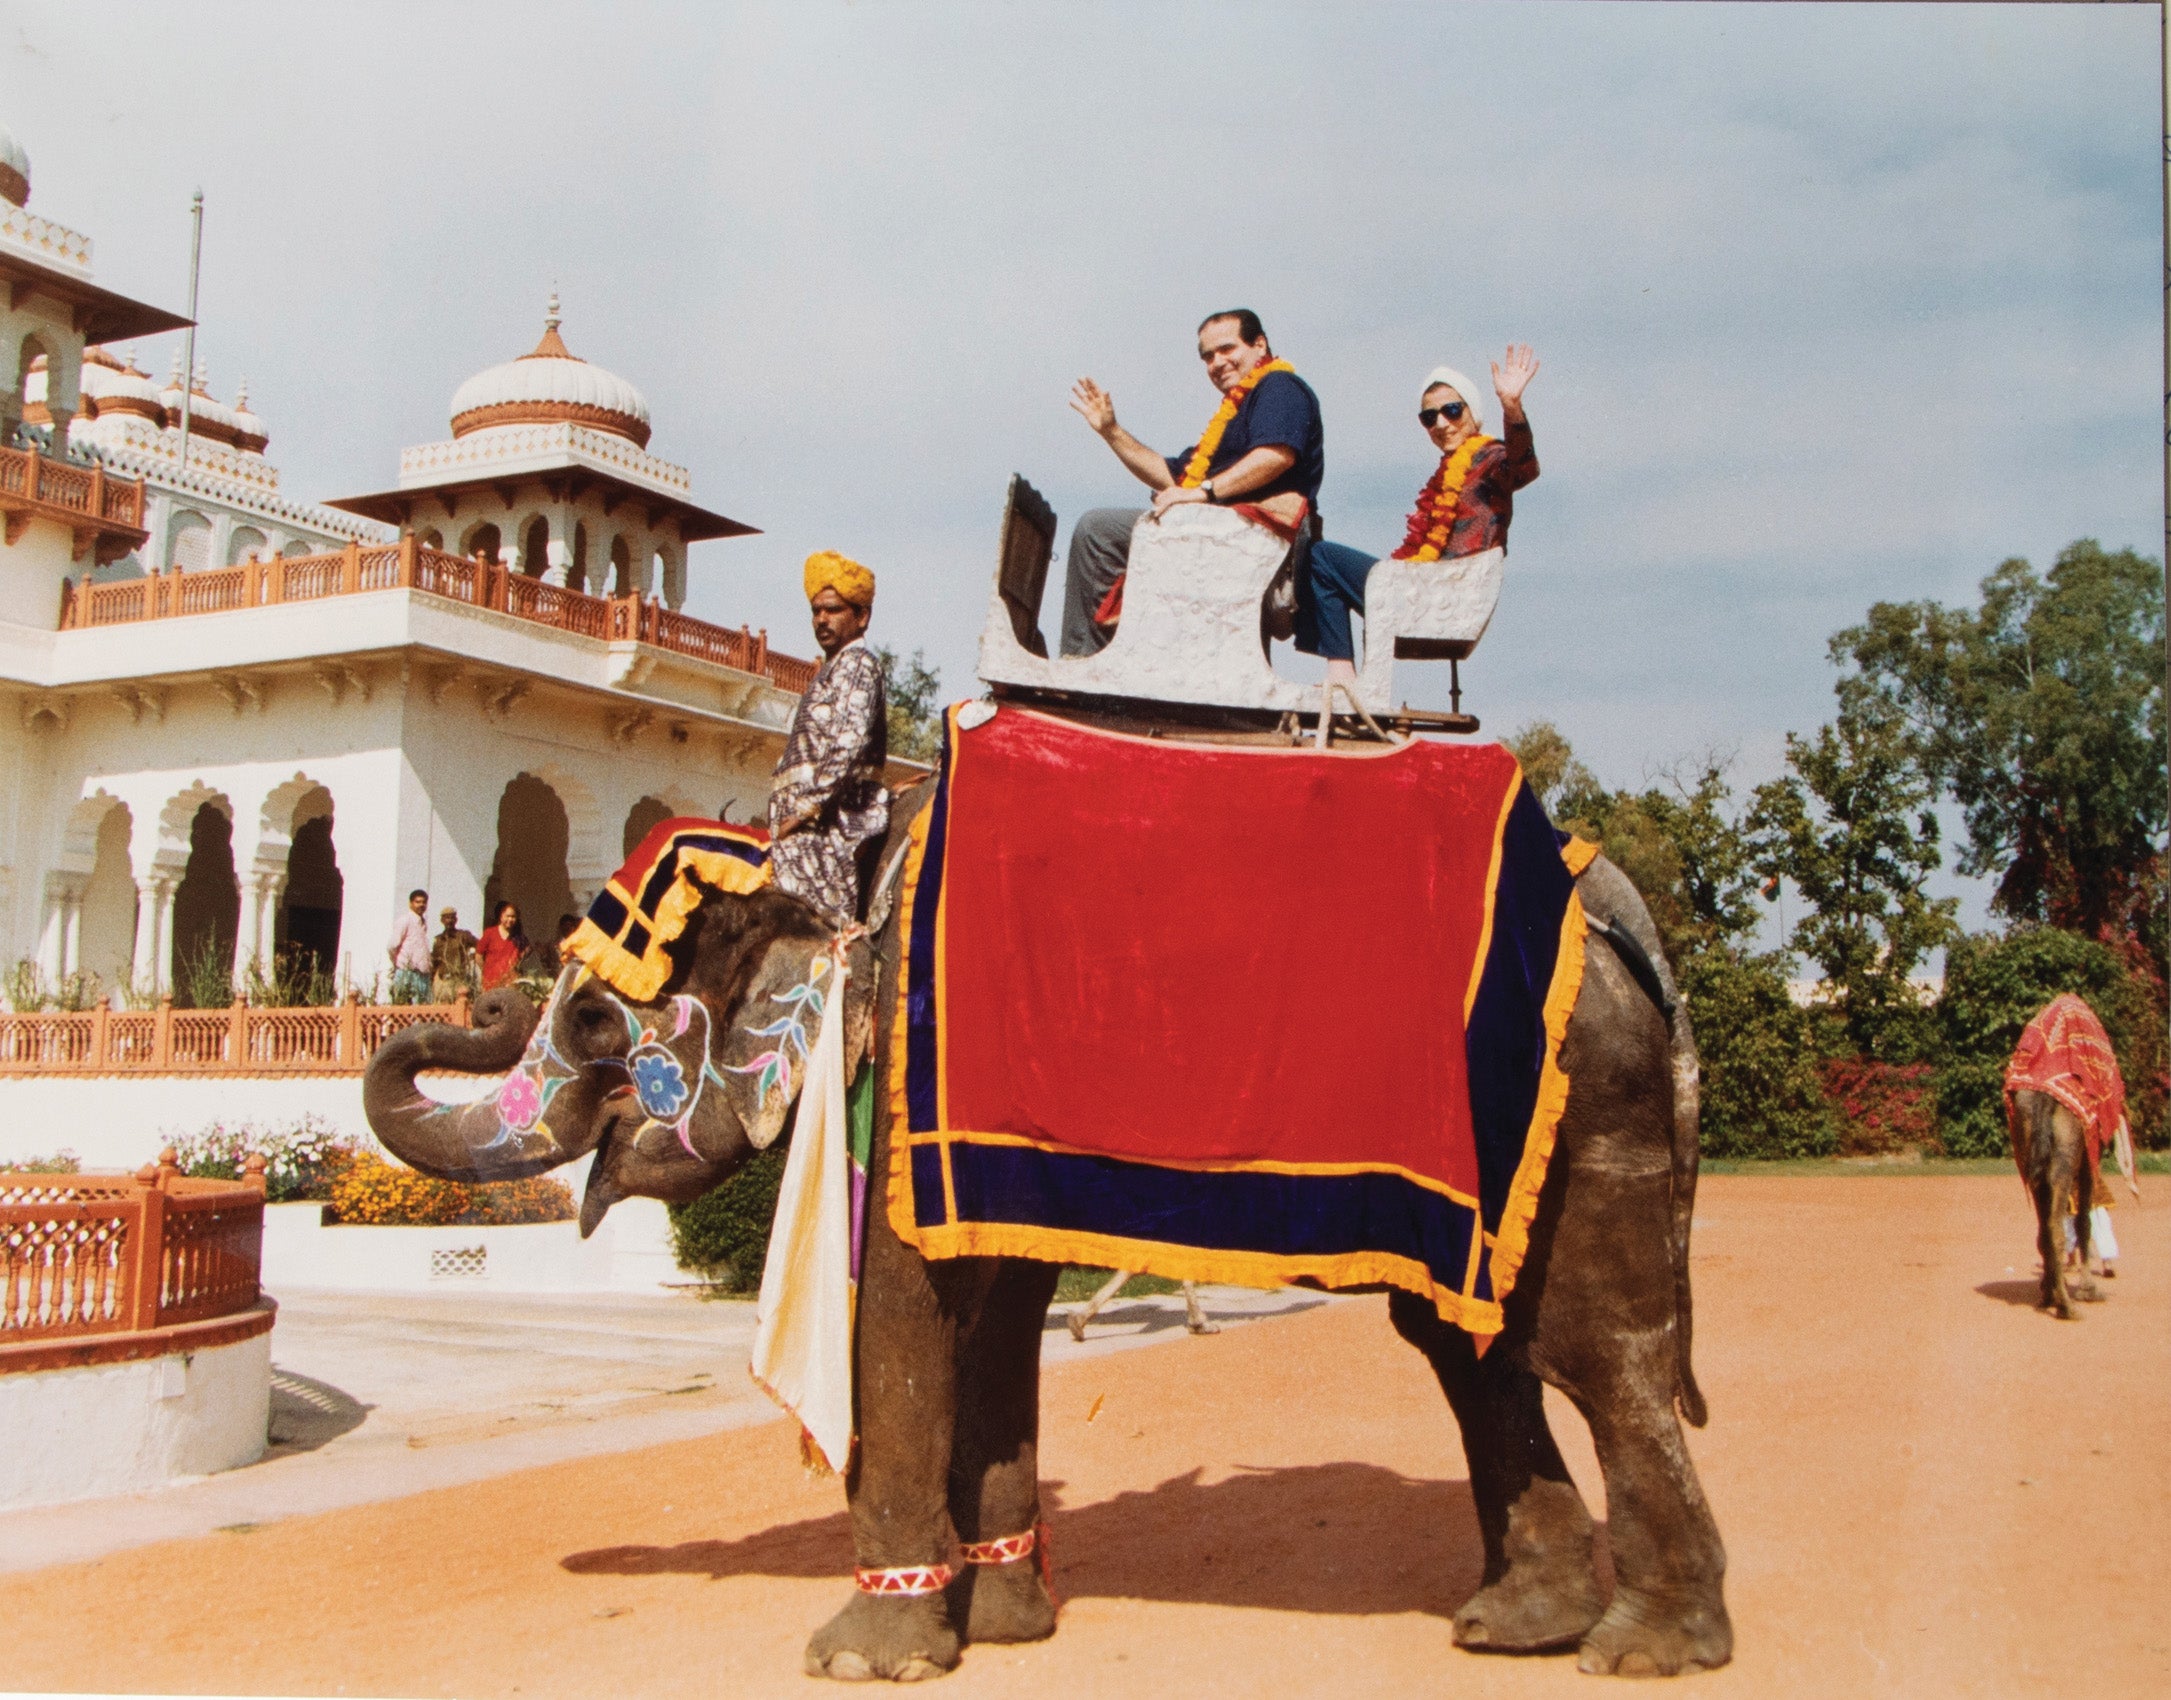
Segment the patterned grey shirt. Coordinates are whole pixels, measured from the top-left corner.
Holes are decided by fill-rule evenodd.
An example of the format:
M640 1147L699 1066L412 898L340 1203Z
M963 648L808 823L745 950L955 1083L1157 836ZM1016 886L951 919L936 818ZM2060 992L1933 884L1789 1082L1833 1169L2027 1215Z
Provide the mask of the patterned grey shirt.
M890 799L881 779L887 758L887 713L880 662L861 640L854 641L826 660L798 705L775 778L768 810L773 875L778 888L804 898L838 922L856 918L859 905L858 850L887 831ZM786 837L782 829L804 822Z

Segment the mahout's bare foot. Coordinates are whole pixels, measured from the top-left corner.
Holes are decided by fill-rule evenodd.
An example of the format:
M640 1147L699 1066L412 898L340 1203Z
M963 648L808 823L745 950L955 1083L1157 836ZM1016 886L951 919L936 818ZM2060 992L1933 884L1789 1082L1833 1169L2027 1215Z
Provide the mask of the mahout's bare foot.
M855 1591L850 1603L810 1638L803 1663L807 1674L849 1681L880 1680L916 1681L945 1674L959 1663L961 1645L942 1594L907 1597L881 1597Z

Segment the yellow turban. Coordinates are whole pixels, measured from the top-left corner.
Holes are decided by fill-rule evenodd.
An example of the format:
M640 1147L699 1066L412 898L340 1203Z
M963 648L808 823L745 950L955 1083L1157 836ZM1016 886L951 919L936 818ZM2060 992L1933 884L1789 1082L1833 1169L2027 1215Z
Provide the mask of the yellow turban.
M875 592L875 576L870 570L855 561L832 551L822 551L808 556L804 569L804 589L810 604L823 590L834 590L842 600L862 610L871 610Z

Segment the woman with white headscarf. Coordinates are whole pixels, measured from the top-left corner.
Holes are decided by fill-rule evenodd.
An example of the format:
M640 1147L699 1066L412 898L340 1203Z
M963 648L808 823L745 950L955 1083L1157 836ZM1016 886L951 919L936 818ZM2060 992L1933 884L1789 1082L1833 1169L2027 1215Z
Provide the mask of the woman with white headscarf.
M1501 439L1484 435L1482 392L1452 367L1438 367L1427 377L1420 399L1419 422L1442 457L1439 466L1421 489L1404 538L1392 558L1421 561L1451 559L1505 546L1515 493L1538 478L1539 468L1521 396L1540 366L1528 345L1512 345L1490 371L1504 420ZM1377 558L1332 541L1317 541L1301 581L1294 637L1297 649L1325 657L1329 679L1355 679L1356 673L1351 614L1363 611L1365 579Z

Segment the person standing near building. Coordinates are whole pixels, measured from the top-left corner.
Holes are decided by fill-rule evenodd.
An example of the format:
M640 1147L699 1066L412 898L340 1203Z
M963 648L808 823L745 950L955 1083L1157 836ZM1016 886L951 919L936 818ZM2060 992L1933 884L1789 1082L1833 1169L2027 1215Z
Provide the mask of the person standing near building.
M423 1002L430 993L431 945L426 923L427 891L417 888L410 893L406 911L396 922L388 949L392 973L390 999L393 1004L415 1004Z
M517 906L510 902L500 902L494 923L483 933L478 946L481 968L481 988L486 991L511 984L518 972L521 959L529 950L529 941L522 929Z
M441 930L431 943L431 999L438 1004L454 1004L462 993L473 995L478 988L476 978L476 939L459 927L456 908L448 906L440 911Z
M882 664L862 640L870 622L876 580L869 568L826 550L806 559L803 581L824 663L798 705L776 773L768 808L773 876L778 888L806 900L839 926L858 918L861 880L859 850L889 828L889 794L881 779L887 760L887 712Z

